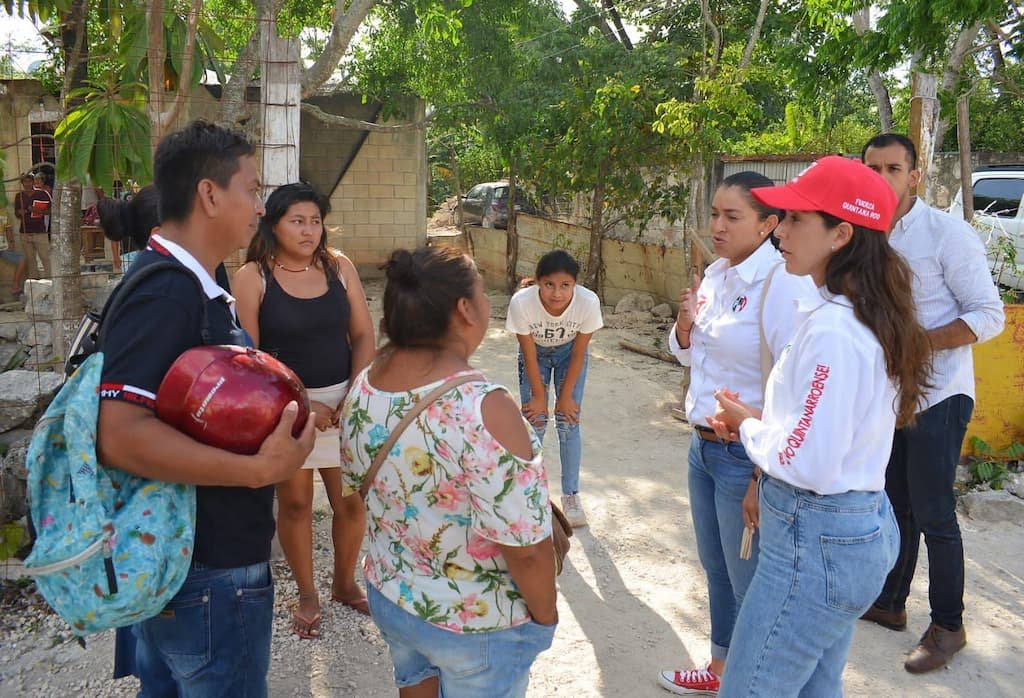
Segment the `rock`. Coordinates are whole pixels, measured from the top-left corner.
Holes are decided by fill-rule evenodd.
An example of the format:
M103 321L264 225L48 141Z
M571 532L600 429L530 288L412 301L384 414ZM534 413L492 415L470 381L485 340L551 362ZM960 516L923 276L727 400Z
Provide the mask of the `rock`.
M0 341L9 342L13 342L17 340L17 331L19 323L10 320L10 319L5 318L0 320Z
M12 443L0 464L0 524L4 524L21 519L28 511L26 482L27 470L25 463L28 447L31 438L30 434Z
M24 294L26 315L31 319L52 319L53 313L53 307L51 298L52 280L46 279L31 279L26 281Z
M1024 473L1013 473L1008 475L1004 482L1004 490L1014 495L1019 498L1024 498Z
M634 311L651 311L655 304L653 297L648 294L644 294L632 292L625 295L615 306L615 313L617 314Z
M17 343L3 342L0 345L0 371L4 368L15 354L16 354L22 349L22 345Z
M4 449L6 449L5 453L9 453L13 448L26 447L34 430L25 428L20 428L5 432L0 434L0 445Z
M642 311L629 311L621 313L614 313L605 317L605 325L612 329L620 329L633 327L639 323L649 323L654 319L650 312Z
M668 303L663 303L653 307L651 310L653 316L661 318L672 318L674 315L672 308Z
M27 370L12 370L0 374L0 432L5 432L22 425L38 410L43 410L62 383L62 377L52 372L39 372Z
M53 341L52 323L47 320L45 321L27 321L18 323L17 328L18 341L22 344L31 347L45 345L52 345Z
M998 490L990 491L972 491L963 496L963 502L968 515L972 518L977 520L998 523L1009 522L1024 526L1024 500L1021 499L1006 491Z
M50 373L49 369L53 369L53 361L55 354L52 345L40 345L29 348L28 355L24 365L25 369L40 370Z
M955 472L955 482L964 483L968 483L973 479L968 466L958 465Z
M119 281L115 280L108 280L102 285L84 290L83 295L83 300L87 309L99 312L102 310L104 305Z

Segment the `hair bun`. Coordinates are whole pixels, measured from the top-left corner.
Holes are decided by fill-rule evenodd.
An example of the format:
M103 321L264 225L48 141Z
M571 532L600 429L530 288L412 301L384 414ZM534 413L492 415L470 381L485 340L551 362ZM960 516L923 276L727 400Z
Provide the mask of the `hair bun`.
M388 280L402 285L407 288L416 288L419 284L419 279L416 270L414 257L410 251L403 249L398 249L393 251L388 261L385 265L385 272Z

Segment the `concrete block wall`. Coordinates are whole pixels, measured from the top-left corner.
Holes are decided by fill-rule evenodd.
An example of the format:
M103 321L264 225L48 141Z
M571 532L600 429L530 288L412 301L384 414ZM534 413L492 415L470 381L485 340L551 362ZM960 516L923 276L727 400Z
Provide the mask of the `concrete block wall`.
M602 300L605 305L614 305L625 295L632 292L650 293L659 302L668 302L675 306L684 281L684 261L682 248L635 242L606 239L601 243L605 269ZM520 276L532 276L537 262L544 253L554 249L566 249L583 264L589 252L589 231L582 227L522 214L518 219L519 249L517 272ZM504 288L507 232L503 230L472 227L471 232L474 244L475 259L489 287Z
M507 234L505 230L476 227L470 227L474 256L478 269L484 277L485 284L488 288L505 290L505 277Z
M330 243L348 255L362 272L372 275L394 248L413 248L426 243L426 221L427 181L424 134L421 130L411 129L392 133L370 133L331 197L332 210L327 219Z

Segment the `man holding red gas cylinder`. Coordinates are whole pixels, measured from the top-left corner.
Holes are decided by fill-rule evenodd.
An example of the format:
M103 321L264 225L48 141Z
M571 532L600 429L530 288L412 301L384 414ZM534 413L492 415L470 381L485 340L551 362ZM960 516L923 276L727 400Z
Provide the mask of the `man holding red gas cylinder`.
M152 274L110 319L105 343L97 449L102 463L148 478L197 485L196 534L192 565L184 585L160 615L132 626L137 643L135 666L145 695L215 695L266 696L274 592L268 563L274 527L272 484L288 479L303 464L314 443L314 419L292 435L305 416L293 400L279 413L267 412L269 435L252 455L222 439L236 430L238 424L217 423L217 412L204 403L206 430L222 438L203 441L231 445L231 450L207 445L161 421L156 413L157 394L173 363L185 351L203 344L252 346L246 333L238 326L232 295L214 279L216 268L236 250L249 244L263 210L260 183L251 144L237 132L198 121L161 141L154 158L154 184L159 193L161 227L133 265L132 270L170 259L191 271L200 283L173 269ZM225 394L246 387L227 384L244 378L225 374L217 383ZM180 380L174 373L167 382Z

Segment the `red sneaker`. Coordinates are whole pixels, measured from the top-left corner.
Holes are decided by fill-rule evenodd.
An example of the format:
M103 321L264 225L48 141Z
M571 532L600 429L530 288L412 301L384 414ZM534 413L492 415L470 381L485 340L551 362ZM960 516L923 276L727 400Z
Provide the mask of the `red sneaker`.
M685 671L664 670L659 673L659 684L668 691L678 695L717 695L720 684L720 677L708 668L702 669L696 669Z

